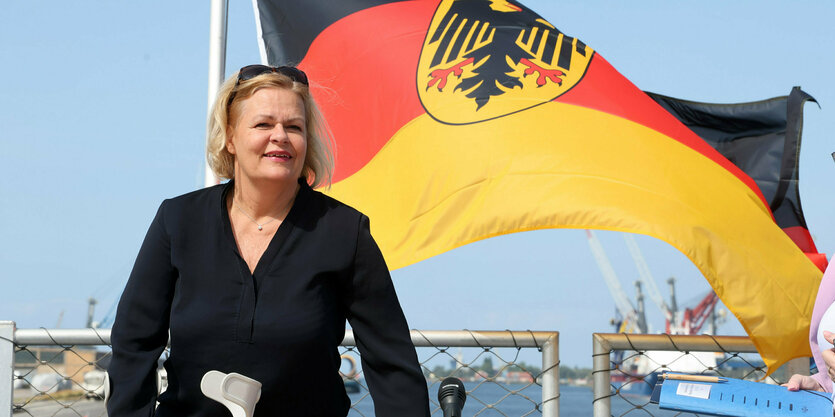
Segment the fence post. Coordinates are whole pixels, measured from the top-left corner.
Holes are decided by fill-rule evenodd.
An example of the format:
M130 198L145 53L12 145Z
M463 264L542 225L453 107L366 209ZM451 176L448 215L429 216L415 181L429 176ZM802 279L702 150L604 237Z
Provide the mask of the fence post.
M14 365L14 339L15 323L11 321L0 321L0 415L12 416Z
M593 417L607 417L611 416L611 394L610 371L610 359L611 347L607 340L602 336L595 333L593 336L593 392L594 396L593 403Z
M542 346L542 369L545 370L542 375L542 413L543 417L559 417L559 334L555 333L548 338Z

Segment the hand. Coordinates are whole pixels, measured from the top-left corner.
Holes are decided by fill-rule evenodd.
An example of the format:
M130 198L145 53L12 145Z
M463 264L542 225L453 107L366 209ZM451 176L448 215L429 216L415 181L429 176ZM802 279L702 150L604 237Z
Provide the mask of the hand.
M815 379L809 376L797 374L791 376L790 380L781 386L787 387L788 391L808 390L823 391L823 389Z
M827 366L828 370L828 375L831 380L835 381L835 349L829 349L821 351L823 359ZM835 333L827 331L824 331L823 334L824 338L830 343L835 342Z

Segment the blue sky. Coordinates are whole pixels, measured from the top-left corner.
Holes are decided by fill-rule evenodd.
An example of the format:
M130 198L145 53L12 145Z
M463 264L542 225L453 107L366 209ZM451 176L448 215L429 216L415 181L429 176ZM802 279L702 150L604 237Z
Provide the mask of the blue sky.
M0 7L0 165L6 170L0 181L0 320L15 320L20 328L54 327L63 310L63 328L83 327L88 297L99 299L95 319L101 320L118 299L146 229L161 200L201 187L207 89L209 7L207 1L83 2L1 2ZM584 40L641 89L696 101L717 102L753 101L786 94L797 84L818 99L821 107L806 105L800 177L801 197L808 224L821 252L835 252L835 224L828 219L835 204L831 186L835 168L830 154L835 148L830 132L835 131L835 85L832 81L835 3L806 1L677 2L543 1L524 2L564 32ZM591 366L591 332L608 330L614 307L581 230L544 230L486 239L392 273L411 327L423 329L509 329L560 330L563 364ZM693 305L709 290L706 282L686 258L664 243L639 235L638 242L660 287L669 275L678 278L680 304ZM259 59L251 2L231 0L227 74ZM629 296L638 273L619 234L598 233ZM648 305L650 324L658 331L664 323L656 307ZM729 321L719 333L740 334L740 325Z

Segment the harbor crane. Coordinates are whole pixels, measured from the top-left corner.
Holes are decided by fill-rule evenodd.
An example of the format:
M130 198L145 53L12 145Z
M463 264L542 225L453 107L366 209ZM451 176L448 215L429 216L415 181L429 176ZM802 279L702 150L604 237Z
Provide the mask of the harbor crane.
M695 308L686 308L683 312L679 312L676 300L675 285L675 280L672 276L667 281L670 287L671 304L667 305L660 293L638 246L631 234L624 233L623 237L639 272L639 279L646 285L650 297L663 313L665 317L665 334L698 334L709 318L713 318L718 298L714 292L710 291ZM715 322L711 319L709 333L715 333Z
M647 326L643 306L643 298L640 283L636 285L638 292L639 309L635 308L623 290L619 280L606 255L599 241L595 235L591 230L586 230L589 245L609 291L615 303L617 311L622 318L622 322L619 328L619 332L636 333L647 333Z
M670 304L666 302L661 294L637 244L631 234L623 233L624 239L639 273L639 279L635 282L637 307L633 306L623 289L599 241L591 230L587 230L589 245L614 301L618 312L623 317L623 323L620 327L619 332L640 333L647 333L647 325L643 305L643 297L642 288L646 288L649 297L658 307L665 316L665 334L699 334L704 326L708 325L706 331L711 334L715 332L716 324L715 308L719 300L716 294L712 290L694 307L679 311L676 299L675 284L675 278L671 277L667 280L670 290Z
M675 320L674 313L674 309L671 309L664 300L646 263L632 235L628 233L622 233L623 237L639 273L639 279L646 287L649 297L658 307L664 315L668 323Z

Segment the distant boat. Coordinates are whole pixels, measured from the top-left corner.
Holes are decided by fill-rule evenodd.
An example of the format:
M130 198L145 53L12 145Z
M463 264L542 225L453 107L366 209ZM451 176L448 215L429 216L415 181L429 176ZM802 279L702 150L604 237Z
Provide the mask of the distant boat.
M717 355L722 355L712 352L690 352L686 354L676 351L646 351L641 354L633 356L623 361L620 370L611 372L611 383L623 395L650 396L657 380L658 374L665 372L678 372L696 374L704 374L705 370L717 368Z
M611 374L611 385L616 388L619 395L622 396L630 396L649 397L651 394L657 380L657 373L653 373L643 376L632 376L616 371Z
M359 383L355 380L349 379L345 379L344 382L345 389L346 393L358 393L361 391L361 387Z

